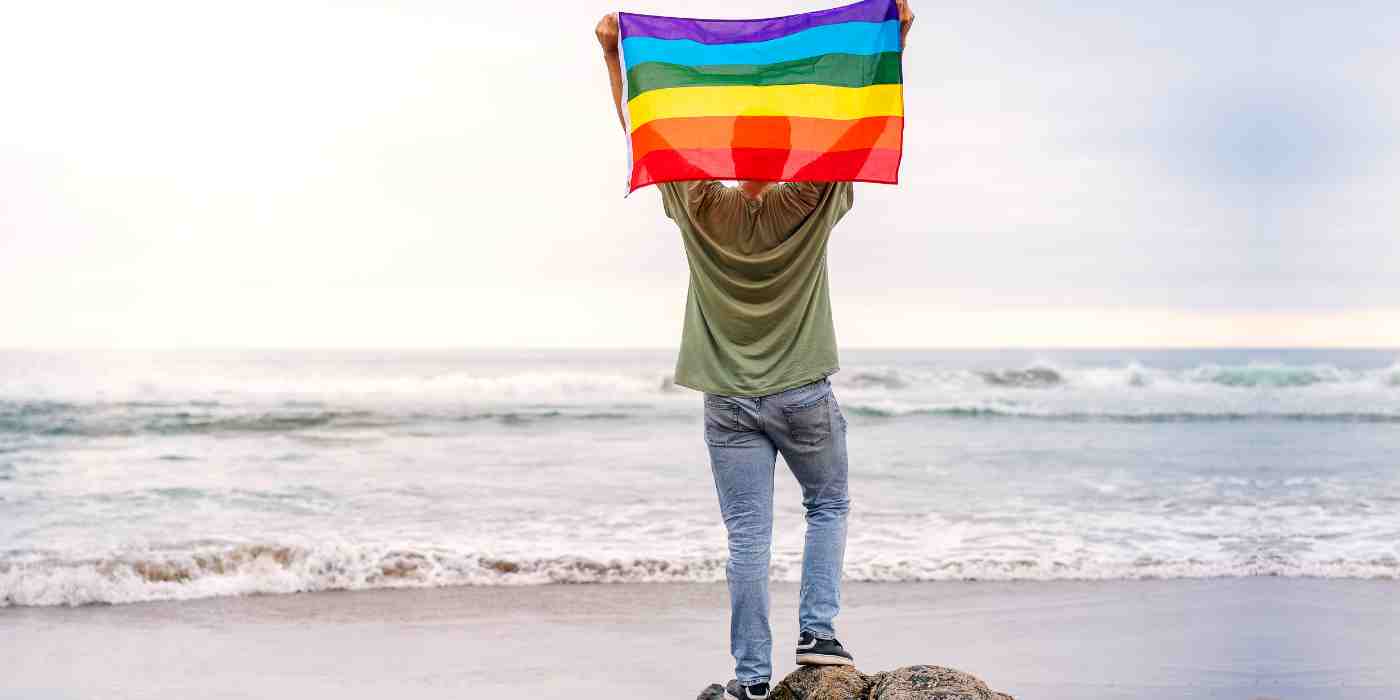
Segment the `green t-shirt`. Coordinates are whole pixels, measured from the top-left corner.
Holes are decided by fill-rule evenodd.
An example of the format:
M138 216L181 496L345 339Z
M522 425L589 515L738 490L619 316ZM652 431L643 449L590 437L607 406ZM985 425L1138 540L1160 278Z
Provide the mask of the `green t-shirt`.
M758 203L717 181L692 181L659 184L666 213L681 230L690 270L684 326L674 380L677 385L720 395L761 396L806 384L838 371L839 364L829 299L826 251L831 230L853 204L853 188L850 182L780 183L769 190Z

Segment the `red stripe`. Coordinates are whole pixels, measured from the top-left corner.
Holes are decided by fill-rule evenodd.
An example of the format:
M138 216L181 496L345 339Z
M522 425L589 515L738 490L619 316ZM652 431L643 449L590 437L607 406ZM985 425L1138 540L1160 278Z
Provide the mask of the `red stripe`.
M632 150L634 158L642 158L654 150L681 150L727 146L731 148L774 148L813 151L835 151L877 148L899 149L903 124L902 117L881 116L850 120L838 120L777 116L740 116L736 117L701 117L656 119L644 124L632 133Z
M858 181L897 184L900 150L875 148L832 152L792 151L781 149L741 148L737 149L699 149L655 150L642 157L634 166L631 183L632 191L644 186L661 182L710 179L731 180L808 181Z

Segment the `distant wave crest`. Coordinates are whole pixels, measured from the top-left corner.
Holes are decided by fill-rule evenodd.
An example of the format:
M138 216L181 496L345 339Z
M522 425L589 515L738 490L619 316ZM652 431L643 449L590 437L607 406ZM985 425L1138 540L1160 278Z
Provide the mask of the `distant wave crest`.
M1059 368L1042 363L1020 368L973 370L913 370L905 368L863 368L837 378L837 383L852 389L884 389L893 391L932 387L955 388L981 384L988 387L1038 389L1064 387L1141 387L1203 384L1236 389L1267 388L1300 388L1323 384L1354 384L1362 387L1400 386L1400 362L1381 370L1348 370L1329 365L1292 365L1257 363L1242 365L1206 364L1182 370L1159 369L1132 362L1119 367Z
M392 428L432 422L455 423L493 422L505 425L521 425L552 420L617 420L635 417L633 412L607 408L592 410L587 407L514 406L457 410L321 410L296 405L199 407L194 405L128 403L106 404L86 404L51 402L0 402L0 434L8 433L52 437L105 437L147 434L168 435L231 433L293 433L318 429L347 430Z
M695 392L679 389L670 374L660 371L529 371L488 376L451 372L407 378L350 378L340 382L289 377L277 384L226 385L215 380L206 385L175 385L133 392L108 388L86 389L88 397L55 390L48 396L34 396L0 383L0 434L61 438L143 435L310 433L364 430L413 432L455 426L528 426L546 422L655 420L690 415L698 409ZM1005 418L1072 421L1148 422L1279 420L1392 423L1400 420L1400 361L1381 369L1346 369L1327 364L1203 364L1185 369L1154 368L1133 361L1114 367L1055 367L1046 361L1017 368L970 369L921 366L863 366L847 368L831 377L843 404L853 415L874 418L905 416L988 419Z
M1002 407L987 405L952 405L932 407L891 408L851 403L843 405L843 410L849 414L874 418L891 418L903 416L934 416L948 418L986 419L1005 418L1065 422L1162 423L1269 421L1333 422L1346 423L1400 423L1400 413L1357 411L1316 412L1240 411L1183 410L1179 411L1103 412Z

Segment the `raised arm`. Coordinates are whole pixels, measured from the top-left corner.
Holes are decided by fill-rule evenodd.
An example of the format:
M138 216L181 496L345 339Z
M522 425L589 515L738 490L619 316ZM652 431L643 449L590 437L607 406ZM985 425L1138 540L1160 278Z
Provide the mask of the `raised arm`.
M907 46L907 36L915 18L913 13L909 6L908 0L895 0L899 11L901 50Z
M595 29L595 33L603 51L604 58L609 74L612 99L620 125L626 131L626 124L622 111L622 89L623 83L618 49L619 27L616 13L609 13L600 20Z

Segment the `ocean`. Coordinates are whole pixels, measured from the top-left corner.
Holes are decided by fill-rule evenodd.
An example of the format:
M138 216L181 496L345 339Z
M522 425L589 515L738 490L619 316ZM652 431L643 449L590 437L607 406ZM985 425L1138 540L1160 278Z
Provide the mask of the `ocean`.
M0 352L0 606L72 605L316 590L551 583L723 581L726 543L702 434L700 394L671 383L675 351L308 351ZM1394 350L845 350L832 387L849 424L851 501L846 578L864 581L1111 579L1250 576L1392 578L1400 574L1400 353ZM772 578L791 582L799 577L803 525L799 491L779 458Z

